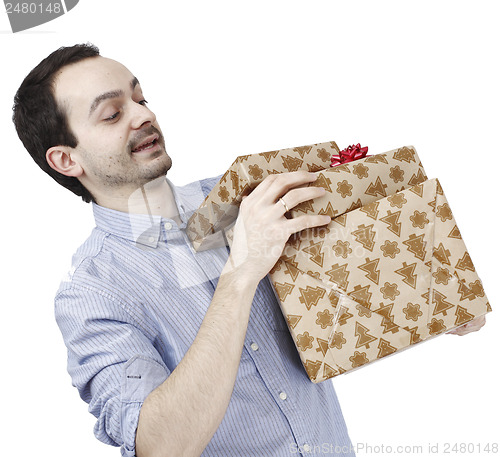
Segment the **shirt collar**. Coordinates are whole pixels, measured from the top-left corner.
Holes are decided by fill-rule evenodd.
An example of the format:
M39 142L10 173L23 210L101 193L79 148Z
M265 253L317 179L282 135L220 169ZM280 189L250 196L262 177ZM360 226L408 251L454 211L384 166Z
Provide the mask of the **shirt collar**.
M154 248L157 247L162 233L161 226L162 222L170 221L172 223L176 223L171 219L163 218L158 215L138 214L119 211L111 209L92 203L95 221L98 228L117 236L139 244ZM186 212L190 209L183 199L181 189L177 188L167 177L166 179L171 188L177 208L179 216L182 222L178 229L185 229L189 216Z

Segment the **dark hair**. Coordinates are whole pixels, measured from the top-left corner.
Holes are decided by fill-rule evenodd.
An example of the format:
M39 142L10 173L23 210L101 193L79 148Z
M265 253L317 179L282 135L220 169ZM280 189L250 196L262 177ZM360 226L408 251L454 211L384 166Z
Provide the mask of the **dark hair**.
M82 198L86 202L94 201L93 196L81 183L76 177L66 176L51 168L46 161L46 151L53 146L61 145L73 148L77 146L78 141L75 135L70 130L66 114L63 108L58 106L54 94L54 84L55 75L61 68L85 59L99 56L99 49L91 44L80 44L69 47L62 47L53 52L36 66L23 81L14 98L13 119L17 133L23 144L39 167L60 184Z

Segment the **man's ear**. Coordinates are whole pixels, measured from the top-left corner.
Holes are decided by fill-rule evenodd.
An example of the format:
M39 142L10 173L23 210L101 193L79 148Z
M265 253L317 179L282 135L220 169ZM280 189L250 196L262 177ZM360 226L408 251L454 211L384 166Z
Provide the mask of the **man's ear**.
M46 158L47 162L51 168L64 175L74 177L80 177L83 173L83 169L79 163L72 158L73 148L66 146L55 146L48 149L46 153Z

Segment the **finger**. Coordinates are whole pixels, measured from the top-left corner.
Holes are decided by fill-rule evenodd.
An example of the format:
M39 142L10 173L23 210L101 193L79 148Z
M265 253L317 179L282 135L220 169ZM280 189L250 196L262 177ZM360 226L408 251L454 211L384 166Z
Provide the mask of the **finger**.
M269 187L276 178L278 174L276 173L274 174L270 174L264 178L264 180L260 182L257 186L249 191L243 198L247 197L252 196L252 200L253 199L259 198L262 194L266 192Z
M480 316L480 317L473 320L447 333L462 336L479 330L485 325L485 321L484 316Z
M290 190L284 195L281 198L285 203L289 210L291 210L300 203L323 196L327 191L322 187L310 186L312 187L308 187ZM278 201L281 205L280 210L284 209L284 205Z
M253 198L259 198L264 203L273 204L291 188L317 181L317 174L301 170L299 171L290 172L271 175L259 184L252 193Z
M327 215L303 215L296 218L288 219L285 226L290 235L306 229L320 226L325 225L331 222L331 217Z
M470 331L476 331L478 330L485 325L485 316L483 315L470 321L461 327L462 328L468 329Z
M468 328L472 331L477 331L481 329L485 324L485 321L481 320L478 320L480 321L470 323L468 326Z
M487 316L483 315L478 318L475 319L475 322L481 327L485 325L486 321L486 317Z

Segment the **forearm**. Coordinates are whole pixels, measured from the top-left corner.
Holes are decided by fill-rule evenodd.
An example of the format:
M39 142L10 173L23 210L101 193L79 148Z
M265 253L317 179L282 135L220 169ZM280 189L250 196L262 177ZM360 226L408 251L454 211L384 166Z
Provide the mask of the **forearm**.
M240 272L226 268L219 280L213 299L192 345L179 364L167 379L148 396L141 409L136 439L136 450L138 457L181 456L199 456L214 434L223 418L230 400L237 374L247 327L251 305L257 285L255 281L244 281Z

